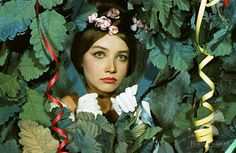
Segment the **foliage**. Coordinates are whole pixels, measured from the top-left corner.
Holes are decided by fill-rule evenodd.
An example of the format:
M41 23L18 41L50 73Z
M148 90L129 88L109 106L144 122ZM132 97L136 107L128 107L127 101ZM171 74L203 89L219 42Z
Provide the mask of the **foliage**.
M194 128L193 121L209 114L208 110L199 106L201 96L209 91L209 87L200 78L198 72L198 65L205 56L198 51L195 38L196 18L199 6L199 1L178 0L129 0L127 3L129 11L135 14L136 18L148 25L148 29L137 28L135 36L141 43L145 49L141 50L143 55L149 55L150 60L160 72L149 89L145 98L149 99L155 125L137 124L137 118L131 114L119 120L115 124L109 123L105 117L100 115L96 118L90 113L78 113L74 122L70 119L71 111L65 107L63 118L56 124L67 131L70 140L65 149L71 152L103 152L108 153L113 152L117 153L134 152L147 153L156 151L158 153L185 152L202 153L204 149L204 144L196 142L193 132ZM88 3L84 0L39 0L39 23L36 17L35 0L1 0L0 5L0 135L0 152L55 152L62 137L51 130L51 122L60 112L60 108L55 108L50 112L50 105L45 95L46 85L52 78L56 69L55 64L42 39L42 33L50 43L62 65L66 57L71 35L77 31L83 31L87 25L87 16L97 11L95 6ZM209 101L215 109L214 128L214 140L210 147L210 152L224 152L235 138L236 124L236 22L236 1L231 0L229 6L224 7L221 1L215 7L207 8L205 12L199 37L201 46L210 54L216 57L202 69L216 85L214 96ZM72 90L64 86L71 84L64 71L56 85L68 92ZM56 88L52 88L51 93L54 97L60 97L61 93L66 94ZM132 76L128 79L133 80Z

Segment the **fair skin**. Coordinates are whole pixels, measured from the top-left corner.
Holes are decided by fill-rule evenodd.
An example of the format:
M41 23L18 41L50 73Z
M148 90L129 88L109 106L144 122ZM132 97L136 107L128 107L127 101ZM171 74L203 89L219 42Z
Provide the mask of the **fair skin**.
M108 111L112 110L110 99L110 97L114 96L116 90L127 75L128 68L128 64L129 50L125 42L120 38L116 35L111 36L107 34L107 35L96 41L84 55L81 65L83 68L88 92L91 93L95 92L99 94L98 101L104 114L108 112ZM77 102L73 96L67 96L62 99L70 108L74 113L76 109L76 104Z

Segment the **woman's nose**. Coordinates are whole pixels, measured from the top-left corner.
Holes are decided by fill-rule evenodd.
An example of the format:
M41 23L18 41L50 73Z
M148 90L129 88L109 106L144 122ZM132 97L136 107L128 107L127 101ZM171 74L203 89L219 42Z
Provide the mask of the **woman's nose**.
M111 73L115 73L117 70L115 60L108 60L106 66L105 71Z

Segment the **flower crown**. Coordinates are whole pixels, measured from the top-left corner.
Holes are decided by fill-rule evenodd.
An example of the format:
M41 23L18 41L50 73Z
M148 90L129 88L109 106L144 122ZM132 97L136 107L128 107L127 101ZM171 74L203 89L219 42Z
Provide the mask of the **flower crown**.
M114 35L118 33L119 31L118 27L114 25L112 25L112 23L110 19L109 18L115 19L119 19L120 18L119 14L120 16L120 11L116 8L112 8L107 12L106 16L104 16L98 17L98 13L97 12L93 13L92 14L88 16L88 22L91 23L95 23L95 27L97 27L104 31L107 30L108 30L108 34L110 35Z

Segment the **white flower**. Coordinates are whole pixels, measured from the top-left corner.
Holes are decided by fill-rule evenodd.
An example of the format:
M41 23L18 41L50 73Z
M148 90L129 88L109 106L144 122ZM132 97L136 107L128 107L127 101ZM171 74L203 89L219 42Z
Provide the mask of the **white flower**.
M114 35L118 33L119 31L118 27L113 25L109 26L109 32L108 30L109 35Z
M111 20L107 18L104 16L101 17L96 19L95 27L96 25L96 27L100 27L101 30L106 30L110 25L111 27Z
M107 15L106 16L111 18L114 19L119 19L120 18L119 14L120 16L120 11L116 8L111 8L107 13Z
M92 13L92 14L88 16L88 19L89 23L93 23L96 19L98 15L96 12L94 13Z

